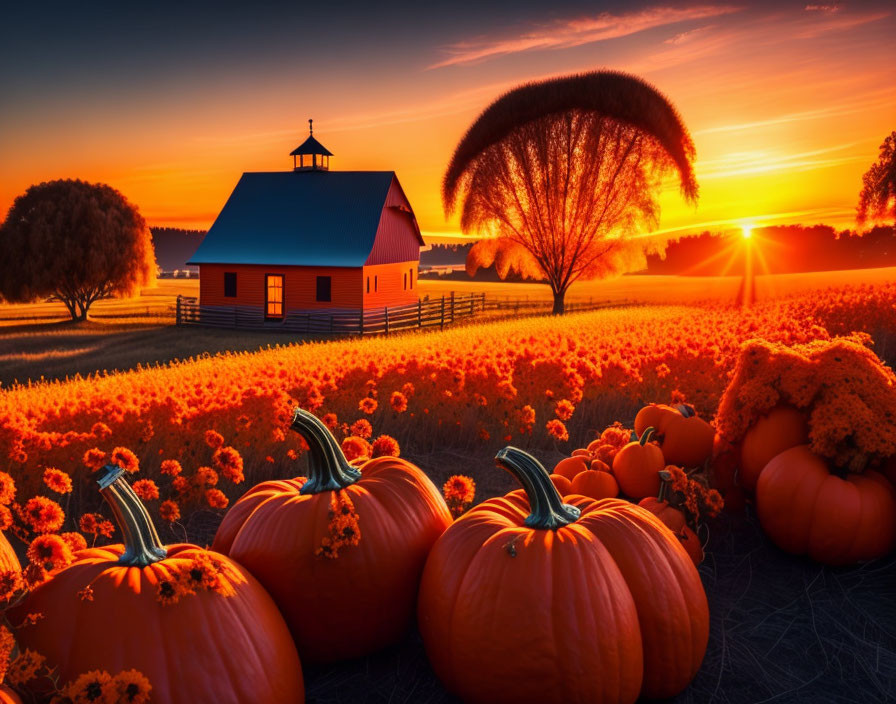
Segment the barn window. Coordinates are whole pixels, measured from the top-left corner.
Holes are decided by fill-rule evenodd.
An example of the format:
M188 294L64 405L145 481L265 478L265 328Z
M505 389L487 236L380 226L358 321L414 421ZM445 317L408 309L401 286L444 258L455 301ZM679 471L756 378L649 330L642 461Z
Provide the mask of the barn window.
M370 276L366 277L366 293L370 293Z
M284 275L269 275L266 275L266 302L265 313L267 318L283 318L284 293Z
M404 273L404 277L403 282L404 290L407 290L408 286L408 277L407 273Z
M224 272L224 297L237 297L237 272Z
M414 285L414 271L412 268L410 271L410 288L413 289Z
M331 276L318 276L316 280L316 300L319 302L331 302Z
M378 278L376 275L374 278L374 291L377 291L378 289Z

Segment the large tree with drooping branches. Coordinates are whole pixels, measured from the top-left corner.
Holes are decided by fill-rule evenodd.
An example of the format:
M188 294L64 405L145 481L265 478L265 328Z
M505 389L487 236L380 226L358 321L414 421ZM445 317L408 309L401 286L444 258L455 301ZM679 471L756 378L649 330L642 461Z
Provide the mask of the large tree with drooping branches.
M693 170L695 149L688 131L674 107L659 91L639 78L618 72L599 71L527 84L509 91L489 106L472 125L457 146L443 181L443 203L449 216L459 204L462 230L487 235L468 254L468 273L493 263L502 277L512 270L530 278L546 280L554 294L554 313L563 313L566 290L577 280L603 277L645 266L645 254L662 246L653 239L638 237L640 231L659 222L657 195L664 176L676 172L684 199L695 203L698 189Z
M0 296L10 302L29 302L50 296L64 303L73 320L85 320L90 307L96 300L111 295L133 295L140 286L149 283L155 275L156 267L150 231L136 207L127 201L121 193L106 184L90 184L80 180L57 180L32 186L15 200L6 219L0 227Z
M878 161L871 166L863 177L863 187L859 197L859 203L857 209L857 220L860 225L864 224L870 219L892 218L896 228L896 130L886 137L880 148Z

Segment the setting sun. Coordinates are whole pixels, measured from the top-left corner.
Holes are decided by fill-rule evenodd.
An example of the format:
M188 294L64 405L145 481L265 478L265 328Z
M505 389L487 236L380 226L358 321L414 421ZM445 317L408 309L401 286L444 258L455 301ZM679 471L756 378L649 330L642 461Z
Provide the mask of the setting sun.
M744 239L750 239L752 236L753 225L742 225L742 235Z

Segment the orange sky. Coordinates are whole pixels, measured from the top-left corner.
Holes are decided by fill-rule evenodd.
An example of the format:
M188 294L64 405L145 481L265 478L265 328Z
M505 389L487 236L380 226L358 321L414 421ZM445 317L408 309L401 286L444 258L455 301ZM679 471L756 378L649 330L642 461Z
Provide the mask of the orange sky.
M604 11L557 7L542 17L533 9L517 20L512 13L502 22L482 22L481 33L441 22L437 31L425 25L408 47L394 41L349 47L336 37L317 48L312 58L288 60L273 49L263 60L252 57L223 66L185 64L154 73L135 71L123 89L116 74L106 87L103 75L66 80L36 70L25 88L2 75L15 98L0 114L0 213L32 183L63 177L109 182L137 204L150 224L207 229L243 171L291 169L290 151L306 137L308 116L315 119L315 136L334 153L331 169L395 169L426 236L457 234L457 221L444 219L439 197L440 178L456 143L477 114L503 91L525 80L600 68L634 72L652 82L675 103L695 140L700 197L697 209L682 203L674 186L663 192L660 231L687 231L750 221L757 225L796 222L851 226L862 174L876 158L878 146L896 126L896 91L892 90L896 55L896 10L891 3L819 5L783 2L754 7L742 4L617 6Z

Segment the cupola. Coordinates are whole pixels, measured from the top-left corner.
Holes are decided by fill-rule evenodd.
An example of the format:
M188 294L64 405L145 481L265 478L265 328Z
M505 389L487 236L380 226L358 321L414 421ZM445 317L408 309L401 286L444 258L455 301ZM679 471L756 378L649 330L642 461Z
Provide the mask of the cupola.
M313 120L309 118L309 136L302 144L290 153L294 160L294 171L320 171L329 169L329 158L333 154L313 137Z

